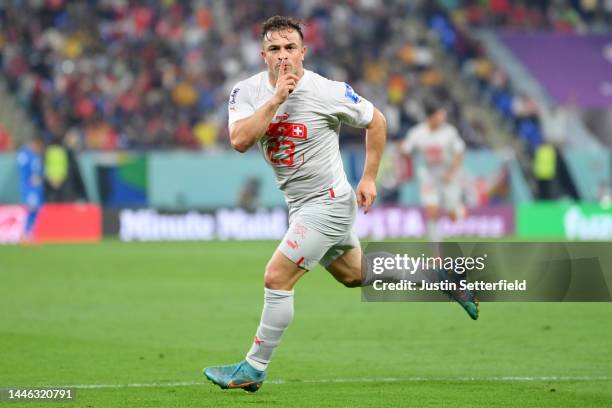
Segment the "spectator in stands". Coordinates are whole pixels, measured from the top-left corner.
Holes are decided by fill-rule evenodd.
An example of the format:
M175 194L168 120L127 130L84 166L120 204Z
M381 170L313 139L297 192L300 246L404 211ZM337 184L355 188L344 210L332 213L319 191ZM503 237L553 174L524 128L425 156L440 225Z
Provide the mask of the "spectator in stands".
M71 202L82 202L87 201L87 195L81 173L79 164L77 158L77 154L81 149L81 141L79 133L74 130L70 130L64 138L64 147L67 155L68 163L68 171L65 189L65 200Z
M513 98L512 105L512 116L515 122L515 126L519 135L527 144L529 153L533 154L537 148L543 141L543 137L540 120L539 109L535 101L527 95L518 95Z
M261 204L260 196L261 182L258 177L251 177L245 181L240 191L237 204L241 208L249 212L253 212L259 208Z
M230 85L258 67L258 61L249 50L257 47L255 23L262 19L264 11L248 0L215 3L192 1L155 1L139 2L119 1L71 2L60 1L0 2L0 61L10 89L28 112L47 142L66 134L66 129L75 128L84 135L85 148L100 150L170 148L209 149L227 141L224 133L226 118L224 104ZM445 75L432 67L433 53L425 37L416 29L412 19L422 15L439 35L442 45L455 53L464 70L471 64L481 85L491 86L493 69L478 44L468 36L466 29L472 26L499 26L526 29L584 30L601 19L612 20L612 0L605 0L596 6L594 0L568 1L449 0L420 2L388 1L383 8L380 1L339 3L322 1L302 2L275 0L264 12L304 16L306 23L306 42L310 45L311 63L316 70L337 80L354 82L375 105L387 106L391 116L397 118L390 139L399 137L416 122L413 105L447 87ZM506 116L511 96L502 91L496 104ZM452 120L471 126L458 109Z
M66 186L66 182L68 175L68 156L66 150L60 141L56 139L45 148L44 155L44 182L45 198L47 202L61 202L66 201L65 192Z
M67 133L66 129L74 128L84 135L85 148L98 150L141 149L179 147L209 149L226 142L224 135L226 116L224 105L229 86L259 65L248 48L257 47L255 23L262 19L262 10L248 0L229 3L219 2L213 10L208 3L183 1L117 2L26 2L19 5L9 2L0 4L0 24L0 33L8 40L1 52L2 65L11 89L27 109L41 134L49 141ZM421 33L411 28L409 21L418 5L395 0L382 7L375 1L356 7L349 4L320 2L306 3L279 0L272 3L266 13L302 15L306 21L306 42L311 45L311 63L318 71L335 79L357 83L378 106L388 105L398 118L395 138L416 122L403 102L415 97L418 104L428 93L446 87L442 73L432 69L433 53ZM380 38L388 39L381 48ZM387 86L390 92L381 92Z
M557 152L553 145L545 144L536 149L533 164L533 173L537 183L537 198L541 200L549 200L556 197L556 191L554 191L555 181L557 174Z
M0 152L4 152L9 151L13 148L12 143L13 145L12 139L10 135L2 125L0 125Z
M563 146L568 139L568 131L570 127L572 113L572 109L568 106L559 105L550 110L545 110L543 117L544 133L546 141L558 146Z

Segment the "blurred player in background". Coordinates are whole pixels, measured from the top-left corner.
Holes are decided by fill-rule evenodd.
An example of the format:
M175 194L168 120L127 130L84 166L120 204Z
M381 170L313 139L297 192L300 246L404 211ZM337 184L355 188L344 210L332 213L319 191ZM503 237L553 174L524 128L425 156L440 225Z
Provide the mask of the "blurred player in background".
M30 241L38 213L44 202L44 172L42 155L44 150L44 143L41 137L36 137L31 141L18 149L17 159L20 181L21 201L26 206L28 213L25 229L24 241Z
M410 130L400 147L401 153L407 156L418 154L422 157L422 164L417 170L419 179L421 201L426 214L428 235L434 246L434 253L441 257L439 242L442 238L439 230L438 221L441 209L445 210L453 220L465 217L465 208L462 197L461 169L465 148L465 144L455 127L447 122L447 113L443 103L436 99L428 99L423 103L427 119ZM477 299L471 290L456 290L454 291L442 291L449 297L460 304L472 319L477 320L479 312ZM439 270L436 279L453 281L458 284L462 280L467 280L467 274L458 274L451 271Z
M265 371L284 331L293 318L293 288L302 275L319 263L348 288L370 283L362 278L360 242L352 230L358 206L368 212L377 195L375 181L386 138L386 121L382 114L368 101L356 94L348 84L327 79L302 67L306 52L300 23L289 17L276 16L267 20L262 27L262 56L267 66L267 70L238 83L231 92L229 102L229 127L232 146L239 152L244 152L256 145L275 173L278 186L284 194L289 208L289 226L288 231L266 266L264 306L259 327L244 361L231 365L205 368L204 375L222 388L240 388L250 391L257 391L265 379ZM363 175L354 193L347 179L339 152L339 131L342 123L366 129L366 158Z
M465 215L465 208L462 200L461 171L465 148L465 144L455 127L447 122L447 112L442 103L437 100L430 99L425 101L424 106L426 117L425 121L410 129L400 148L403 155L412 156L416 153L420 155L423 161L417 170L420 187L420 199L426 214L428 235L432 242L440 242L441 236L437 222L441 209L445 210L453 220L461 218Z

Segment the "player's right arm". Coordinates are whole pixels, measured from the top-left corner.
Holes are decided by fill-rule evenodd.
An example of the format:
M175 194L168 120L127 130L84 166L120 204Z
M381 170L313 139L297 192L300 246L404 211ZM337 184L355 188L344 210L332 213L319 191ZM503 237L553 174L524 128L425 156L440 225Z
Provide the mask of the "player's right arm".
M229 134L232 147L239 152L243 153L249 149L260 139L264 136L270 123L281 104L285 102L291 92L296 86L299 79L296 75L290 72L283 66L280 71L284 73L278 77L275 92L271 99L266 102L249 116L240 119L232 122L232 109L244 112L248 107L248 100L246 100L246 92L241 94L238 86L234 88L230 102L230 117Z

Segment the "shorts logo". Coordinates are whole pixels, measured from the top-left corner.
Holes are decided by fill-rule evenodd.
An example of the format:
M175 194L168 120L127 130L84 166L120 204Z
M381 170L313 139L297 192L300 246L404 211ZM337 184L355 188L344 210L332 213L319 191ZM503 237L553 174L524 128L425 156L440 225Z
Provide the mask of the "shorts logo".
M303 240L304 239L307 231L307 227L305 225L301 224L296 224L293 229L293 233L300 236Z
M299 247L299 245L297 241L293 240L294 241L288 240L286 240L287 245L291 248L294 249L298 249Z
M346 97L356 104L360 102L361 99L349 84L345 83L346 90L345 93L345 97Z
M259 336L255 336L254 338L254 342L256 345L260 345L265 342L257 337Z

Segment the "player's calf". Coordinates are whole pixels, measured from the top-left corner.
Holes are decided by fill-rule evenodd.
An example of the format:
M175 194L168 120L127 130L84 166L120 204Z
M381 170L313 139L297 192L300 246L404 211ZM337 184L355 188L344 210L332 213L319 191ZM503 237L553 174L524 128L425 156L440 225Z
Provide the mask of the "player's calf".
M351 288L362 286L363 279L362 274L362 256L360 248L353 248L342 255L330 263L326 268L335 279L346 287Z
M360 287L362 284L362 280L361 275L357 276L352 275L352 276L345 277L340 281L345 287L350 288Z

